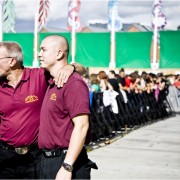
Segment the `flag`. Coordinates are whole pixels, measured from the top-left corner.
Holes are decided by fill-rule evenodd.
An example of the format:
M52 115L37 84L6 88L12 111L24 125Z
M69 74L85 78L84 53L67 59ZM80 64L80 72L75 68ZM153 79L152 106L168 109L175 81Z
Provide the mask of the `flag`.
M112 26L112 23L114 23L114 30L117 31L121 30L122 29L122 25L120 16L118 14L118 1L116 0L109 0L108 5L108 30L111 30Z
M5 0L3 1L2 16L2 23L3 29L2 27L3 32L7 32L5 33L11 32L15 32L15 17L14 4L13 0Z
M40 0L39 4L38 19L38 32L40 32L44 27L45 29L48 20L49 6L50 2L49 4L49 0Z
M80 21L80 18L78 17L78 13L80 10L81 3L80 0L71 0L69 1L68 12L68 27L69 31L72 31L73 21L73 16L74 18L75 23L74 21L75 32L76 31L81 31L82 29L82 25Z
M162 11L162 6L163 8L162 1L160 0L154 0L153 9L152 7L153 13L153 17L152 26L153 30L156 24L158 30L163 30L165 27L167 23L167 20L165 16Z

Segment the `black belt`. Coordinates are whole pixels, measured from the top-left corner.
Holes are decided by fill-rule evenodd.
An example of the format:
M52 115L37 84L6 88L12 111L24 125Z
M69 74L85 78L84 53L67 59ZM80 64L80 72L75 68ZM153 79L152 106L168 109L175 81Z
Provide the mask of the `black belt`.
M56 148L54 149L42 149L43 153L45 157L52 157L61 156L62 154L67 152L67 149Z
M39 149L37 144L33 144L28 146L14 147L10 145L7 144L7 143L0 141L0 148L3 149L15 151L17 154L23 155L29 153L27 152L31 152Z

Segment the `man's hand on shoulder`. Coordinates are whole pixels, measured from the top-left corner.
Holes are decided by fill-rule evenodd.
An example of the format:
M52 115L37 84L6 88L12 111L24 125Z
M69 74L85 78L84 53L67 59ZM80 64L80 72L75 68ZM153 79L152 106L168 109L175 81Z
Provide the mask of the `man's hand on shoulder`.
M58 88L63 87L63 86L67 81L71 75L74 71L75 68L73 68L75 67L69 64L68 64L64 66L58 71L56 78L55 76L54 81Z
M80 76L82 76L86 74L86 68L80 64L76 63L72 63L74 64L68 64L63 67L58 71L57 75L54 79L55 83L56 84L58 88L63 87L64 83L66 83L68 79L71 75L73 72L77 72Z

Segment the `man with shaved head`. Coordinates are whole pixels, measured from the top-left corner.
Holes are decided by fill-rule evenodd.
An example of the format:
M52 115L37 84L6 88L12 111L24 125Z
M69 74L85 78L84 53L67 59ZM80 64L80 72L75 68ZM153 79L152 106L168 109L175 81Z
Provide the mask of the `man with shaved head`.
M39 146L43 151L44 157L43 155L41 170L41 178L44 179L90 179L90 172L92 166L97 167L94 163L88 159L86 151L84 145L88 138L89 120L89 116L90 112L89 107L89 93L88 88L81 76L74 72L63 87L59 89L55 88L54 82L50 79L49 84L43 103L41 111L40 120L39 138L38 141ZM68 64L68 56L69 48L67 40L62 36L53 35L45 38L42 42L40 48L39 56L41 67L45 69L49 72L53 79L59 67L63 67L64 65Z

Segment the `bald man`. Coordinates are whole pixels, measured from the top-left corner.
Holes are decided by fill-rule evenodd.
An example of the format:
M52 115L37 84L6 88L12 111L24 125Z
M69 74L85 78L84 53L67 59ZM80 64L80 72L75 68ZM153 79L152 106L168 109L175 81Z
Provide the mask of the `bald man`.
M45 95L44 101L42 106L40 118L40 124L39 137L38 142L39 146L43 151L44 156L42 160L41 177L43 179L90 179L90 173L93 162L88 159L86 151L84 147L85 142L88 138L89 120L89 116L90 112L89 107L89 93L88 88L84 81L82 80L81 76L76 73L73 73L61 90L56 88L52 80L49 80L49 86ZM59 36L53 35L45 38L42 42L40 48L41 50L39 54L40 61L41 67L49 71L50 75L54 78L59 67L62 67L68 63L67 59L68 59L69 46L67 40L63 36Z

